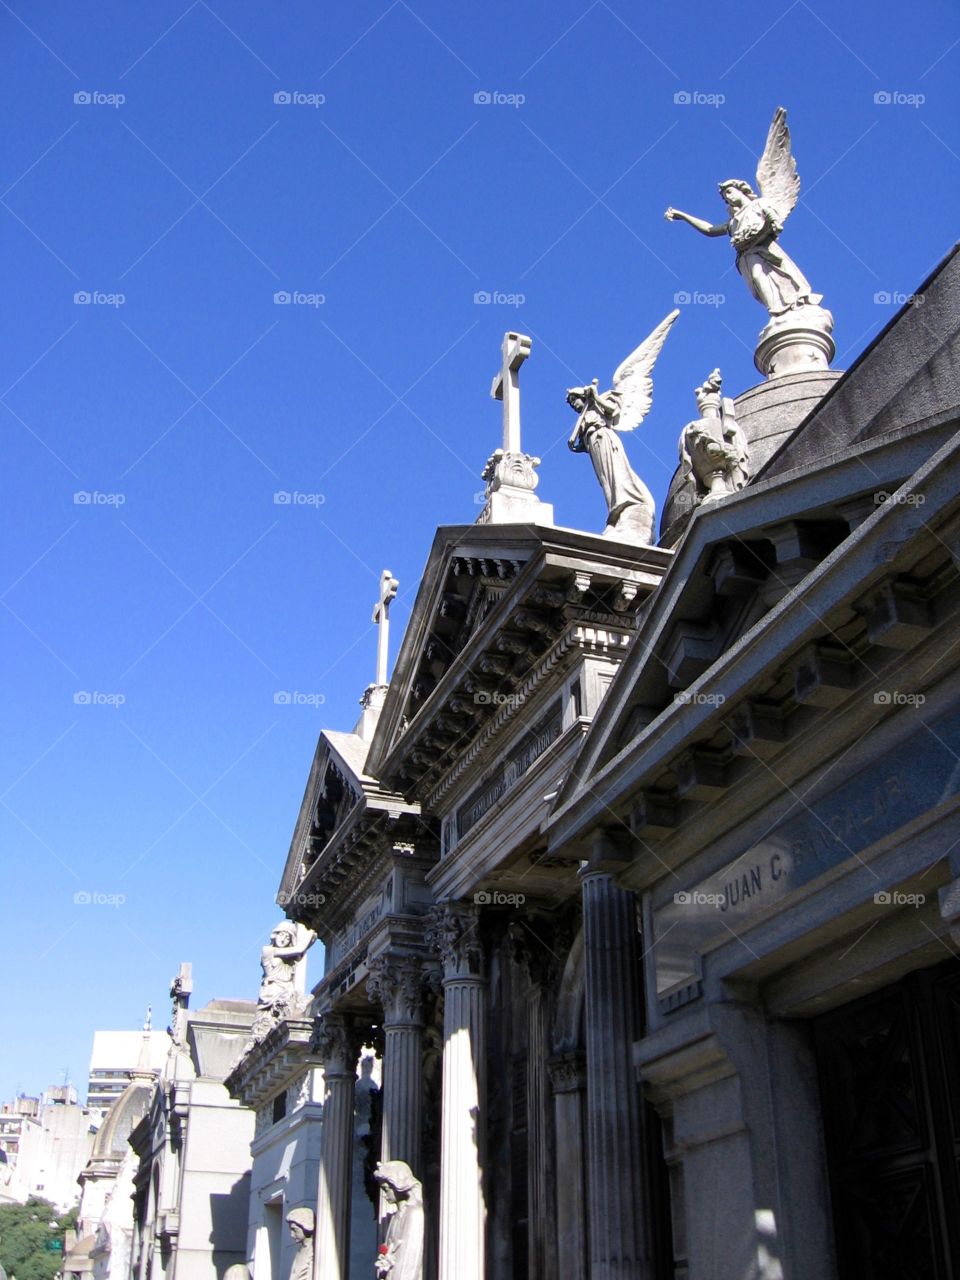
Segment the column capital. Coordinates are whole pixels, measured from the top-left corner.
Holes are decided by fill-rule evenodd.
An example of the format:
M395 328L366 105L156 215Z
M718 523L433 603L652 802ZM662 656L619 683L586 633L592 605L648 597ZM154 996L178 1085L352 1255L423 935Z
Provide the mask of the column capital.
M317 1016L311 1041L311 1051L321 1059L326 1079L336 1076L355 1076L360 1052L365 1038L364 1033L349 1016L328 1011Z
M547 1064L552 1091L556 1094L580 1091L586 1087L586 1061L584 1051L574 1050L554 1055Z
M421 957L392 953L383 953L369 962L369 976L366 989L371 1000L381 1005L383 1012L383 1025L385 1029L394 1026L423 1026L423 987L426 977Z
M483 949L479 934L480 909L475 903L447 902L431 909L430 924L425 935L428 945L440 954L443 970L443 982L474 980L481 981L483 977Z

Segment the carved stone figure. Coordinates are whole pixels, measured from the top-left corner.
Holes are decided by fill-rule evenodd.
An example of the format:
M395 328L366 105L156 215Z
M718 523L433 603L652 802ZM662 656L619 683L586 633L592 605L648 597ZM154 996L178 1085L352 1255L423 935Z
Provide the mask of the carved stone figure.
M380 1247L375 1263L375 1275L393 1280L423 1280L423 1262L424 1217L422 1199L422 1186L404 1161L379 1162L373 1174L380 1187L389 1219L384 1242Z
M708 237L728 236L736 252L736 266L755 299L765 307L771 320L763 332L755 357L758 368L769 376L818 367L826 368L836 349L831 338L833 320L830 312L819 306L823 295L814 292L805 275L777 241L786 220L798 201L800 185L784 108L776 108L756 174L759 195L744 179L732 178L719 183L719 191L727 206L728 220L715 224L671 207L664 212L668 220L685 222Z
M745 437L736 420L733 400L721 397L722 378L719 369L715 369L695 393L701 417L687 425L682 431L679 444L680 460L684 480L692 476L698 502L717 499L742 488L749 478L749 448Z
M263 948L261 954L262 977L258 999L258 1010L251 1029L251 1044L259 1041L284 1018L302 1012L304 998L297 982L297 965L317 937L313 930L304 930L298 943L298 926L286 921L280 924L272 931L270 943Z
M308 1207L301 1207L293 1210L285 1217L291 1235L298 1247L290 1272L289 1280L312 1280L314 1249L315 1217L313 1210Z
M654 536L655 503L649 490L630 465L618 434L633 431L644 420L652 405L652 370L669 331L679 314L675 309L616 370L611 390L600 394L596 378L590 385L568 389L566 400L579 415L568 444L571 451L589 454L608 506L608 516L604 536L642 545L653 543Z

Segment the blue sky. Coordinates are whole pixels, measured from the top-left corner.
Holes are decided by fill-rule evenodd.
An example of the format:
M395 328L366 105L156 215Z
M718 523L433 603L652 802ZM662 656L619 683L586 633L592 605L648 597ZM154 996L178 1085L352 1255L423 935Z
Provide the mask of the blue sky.
M751 352L765 316L735 273L730 247L662 219L667 204L720 220L719 179L752 176L774 107L787 106L804 191L782 240L836 316L837 368L850 363L953 243L960 200L960 20L955 5L919 0L909 10L863 2L668 6L559 0L549 6L360 0L350 5L169 0L152 5L0 2L3 62L0 233L5 286L0 363L4 529L0 585L6 724L0 764L2 882L15 980L7 986L0 1097L85 1073L94 1029L137 1026L149 1002L165 1025L168 983L182 959L194 962L195 1000L257 994L259 949L279 913L273 901L319 728L350 729L376 657L370 613L384 565L399 578L394 654L436 524L475 520L479 473L501 432L489 390L505 329L532 334L534 350L521 375L525 447L542 457L540 492L563 525L600 530L606 513L587 460L569 453L565 387L610 373L685 292L714 299L685 304L658 366L653 411L626 447L660 503L675 465L678 430L696 413L692 389L718 364L730 395L757 382ZM304 704L276 705L278 690L316 695ZM323 496L277 505L277 491Z

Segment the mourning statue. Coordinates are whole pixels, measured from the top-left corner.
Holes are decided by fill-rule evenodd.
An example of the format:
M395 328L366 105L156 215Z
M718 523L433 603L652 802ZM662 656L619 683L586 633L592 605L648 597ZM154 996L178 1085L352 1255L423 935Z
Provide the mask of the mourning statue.
M743 432L737 423L733 399L721 397L722 378L719 369L715 369L695 391L700 417L685 426L680 436L679 449L682 477L693 482L697 503L717 499L743 488L750 476L749 447Z
M393 1280L422 1280L423 1266L424 1217L422 1199L422 1186L405 1162L397 1160L378 1163L373 1177L380 1184L384 1207L389 1219L384 1242L380 1245L375 1264L375 1275Z
M804 274L777 242L785 222L797 203L800 185L784 108L780 107L775 112L756 174L759 195L746 181L734 177L719 183L719 192L726 204L729 216L726 221L714 224L671 207L664 212L666 219L684 221L707 237L728 236L736 252L736 266L754 296L773 318L799 306L820 304L823 295L814 293Z
M312 1280L314 1249L315 1217L313 1210L308 1207L299 1207L288 1213L285 1219L292 1237L298 1248L290 1271L289 1280Z
M298 926L288 921L283 921L271 933L270 943L263 947L261 953L262 978L258 998L258 1007L251 1030L251 1044L259 1041L276 1025L286 1017L295 1016L303 1010L304 998L297 985L297 965L317 937L313 930L304 930L298 942Z
M596 378L590 385L568 389L566 399L579 416L568 444L573 452L588 453L607 502L608 515L604 536L642 545L652 544L654 537L655 504L649 489L631 468L619 434L633 431L644 420L652 405L652 371L668 333L680 313L674 309L615 371L611 390L600 394Z

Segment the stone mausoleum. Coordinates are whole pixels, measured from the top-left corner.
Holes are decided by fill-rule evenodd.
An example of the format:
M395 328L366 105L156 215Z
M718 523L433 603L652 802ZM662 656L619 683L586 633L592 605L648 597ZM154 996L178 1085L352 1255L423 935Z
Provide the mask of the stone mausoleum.
M385 571L377 608L381 657L355 730L321 734L278 895L288 917L324 943L324 975L300 1006L284 1006L230 1079L251 1105L316 1110L319 1139L301 1195L315 1212L315 1280L368 1276L391 1209L365 1171L376 1161L405 1161L423 1188L426 1280L895 1280L960 1275L960 647L960 254L954 249L847 372L831 370L833 318L776 241L797 190L784 114L777 112L758 175L763 204L745 183L726 191L730 234L741 273L769 316L755 355L761 382L729 397L716 370L696 390L698 417L681 430L680 461L655 540L651 497L628 463L621 438L649 410L652 367L674 318L668 317L620 368L608 393L593 384L567 393L577 419L570 448L589 455L610 511L603 534L557 527L520 439L519 372L532 344L508 333L494 395L503 402L504 442L485 467L487 502L477 522L437 530L391 678L387 679L386 625L396 582ZM357 1090L365 1045L383 1074L375 1099ZM280 939L277 954L294 964L297 946Z

